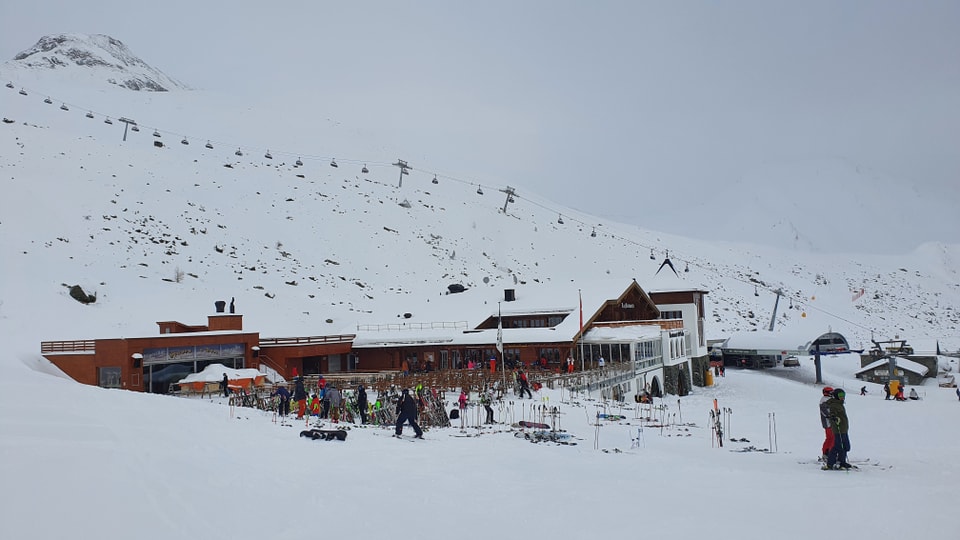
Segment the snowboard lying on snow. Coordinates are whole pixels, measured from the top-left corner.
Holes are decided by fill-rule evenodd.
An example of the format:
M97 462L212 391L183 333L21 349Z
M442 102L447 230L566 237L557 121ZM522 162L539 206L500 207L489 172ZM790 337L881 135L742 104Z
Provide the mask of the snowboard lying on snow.
M300 437L306 437L315 440L319 439L330 440L336 439L343 442L347 436L347 431L338 429L308 429L300 432Z

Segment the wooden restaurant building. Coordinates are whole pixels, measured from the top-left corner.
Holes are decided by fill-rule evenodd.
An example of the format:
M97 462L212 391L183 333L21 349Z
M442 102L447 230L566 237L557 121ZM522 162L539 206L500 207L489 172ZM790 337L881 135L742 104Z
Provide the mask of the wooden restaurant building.
M208 316L207 325L189 326L175 321L159 322L160 334L149 337L42 342L41 354L74 379L85 384L165 394L175 382L215 362L231 368L269 368L281 376L394 371L415 371L469 368L489 369L490 362L552 370L564 370L568 356L574 358L576 370L596 368L603 357L605 364L627 366L628 389L685 395L693 385L704 385L709 360L704 333L704 290L678 288L675 284L645 292L636 281L601 281L566 285L532 284L491 294L490 288L447 294L424 305L423 314L404 313L397 324L361 323L340 334L279 338L261 338L259 333L242 330L242 315L222 312L222 303L218 303L218 312ZM497 344L502 342L503 354L498 353Z

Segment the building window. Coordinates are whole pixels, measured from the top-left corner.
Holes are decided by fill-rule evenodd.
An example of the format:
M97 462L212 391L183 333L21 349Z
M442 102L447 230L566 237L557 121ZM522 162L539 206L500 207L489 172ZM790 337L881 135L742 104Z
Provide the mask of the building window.
M447 350L441 350L439 354L440 359L439 360L440 366L439 364L439 369L444 370L449 368L449 358Z
M107 388L121 388L121 373L122 371L120 367L100 367L98 370L98 383L100 387Z

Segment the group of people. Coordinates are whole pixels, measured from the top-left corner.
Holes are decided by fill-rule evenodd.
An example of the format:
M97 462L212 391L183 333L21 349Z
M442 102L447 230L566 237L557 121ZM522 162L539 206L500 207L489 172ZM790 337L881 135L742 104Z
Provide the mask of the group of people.
M819 406L822 426L825 430L825 438L822 448L823 470L840 470L849 469L853 466L847 461L847 455L850 450L849 429L849 423L844 404L845 396L845 391L840 388L835 389L827 386L822 389L822 396Z
M317 391L313 393L308 397L303 378L294 372L294 389L292 394L284 385L278 386L271 395L271 397L278 397L278 416L285 417L290 414L290 405L291 399L297 403L297 419L303 419L308 413L321 418L329 418L334 423L338 423L344 403L344 397L334 384L327 384L322 375L319 379ZM357 408L363 424L367 424L367 414L368 404L366 392L362 384L357 387L356 396Z
M904 396L904 385L895 380L893 385L889 382L885 383L883 387L885 394L885 400L890 400L892 395L895 401L906 401L907 397ZM919 400L919 396L917 393L915 388L911 388L909 395L909 399L914 400Z

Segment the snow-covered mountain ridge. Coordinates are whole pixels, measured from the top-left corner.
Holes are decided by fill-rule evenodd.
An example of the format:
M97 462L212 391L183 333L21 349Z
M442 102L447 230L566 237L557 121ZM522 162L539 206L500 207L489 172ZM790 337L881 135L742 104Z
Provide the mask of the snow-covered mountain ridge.
M120 41L109 36L98 34L90 35L69 33L44 36L32 47L16 55L11 64L22 69L49 69L69 72L74 74L87 76L131 90L162 92L179 89L184 90L188 87L149 65L135 55Z
M247 327L267 336L342 333L362 323L390 323L411 312L410 322L432 322L438 315L431 300L443 295L451 282L465 285L469 299L494 311L503 289L546 283L563 286L573 305L579 279L635 278L644 289L660 287L667 269L656 272L668 254L678 273L666 286L709 290L707 336L715 339L737 330L763 330L769 323L777 289L782 290L777 327L843 331L856 346L868 346L870 336L955 340L960 333L960 246L929 243L905 256L829 255L677 237L598 218L556 205L512 182L515 194L509 203L504 185L431 172L429 164L411 160L412 174L403 177L392 164L398 156L314 111L305 110L293 120L272 110L247 108L204 92L134 93L103 84L82 84L53 70L26 71L3 65L0 76L15 88L1 88L3 115L13 121L0 126L0 147L14 149L0 156L5 197L0 204L0 253L5 286L0 291L0 324L21 350L36 351L40 340L153 334L156 320L200 321L217 299L236 297ZM75 284L97 295L97 303L84 306L70 298L64 285ZM123 139L123 125L105 120L121 116L138 119L140 129ZM66 112L41 100L55 89L56 98L75 106ZM713 216L679 212L678 219L701 220L706 231ZM174 311L150 309L154 305L177 305ZM288 149L315 147L307 156Z

